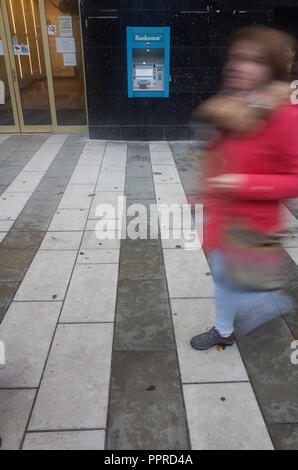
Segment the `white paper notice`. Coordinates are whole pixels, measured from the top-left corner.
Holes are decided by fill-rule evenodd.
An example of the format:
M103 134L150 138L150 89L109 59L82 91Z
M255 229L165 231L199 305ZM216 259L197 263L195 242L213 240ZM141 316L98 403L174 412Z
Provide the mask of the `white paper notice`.
M64 66L76 66L76 55L73 53L65 53L64 52L63 57Z
M0 55L4 55L3 44L1 38L0 41Z
M75 53L75 42L73 37L71 38L55 38L56 40L56 47L57 53Z
M60 36L65 37L72 37L73 35L72 20L71 16L59 16L59 24Z

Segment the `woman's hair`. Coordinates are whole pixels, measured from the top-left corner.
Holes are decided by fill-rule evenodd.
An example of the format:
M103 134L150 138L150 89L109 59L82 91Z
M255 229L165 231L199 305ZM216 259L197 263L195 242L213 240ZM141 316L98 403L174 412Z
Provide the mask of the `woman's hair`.
M266 59L265 58L266 63L271 69L273 73L273 78L277 80L286 80L288 77L288 73L286 59L286 49L287 47L296 52L296 39L289 34L282 31L259 25L252 25L254 26L249 26L238 29L230 36L228 44L228 51L235 42L242 41L248 41L253 42L261 46L264 51Z

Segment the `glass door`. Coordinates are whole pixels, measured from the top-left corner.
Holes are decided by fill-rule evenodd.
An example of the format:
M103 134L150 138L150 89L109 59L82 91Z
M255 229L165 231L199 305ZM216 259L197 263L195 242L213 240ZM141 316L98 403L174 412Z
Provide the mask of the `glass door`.
M13 83L13 75L10 64L8 50L5 33L5 29L0 5L0 132L17 132L20 130L19 126L19 122L15 97Z
M19 118L21 131L48 131L52 130L52 116L50 104L49 91L41 23L38 0L2 0L2 9L8 25L6 29L8 46L13 73L16 73L16 77L14 77L15 93L18 106Z
M59 0L0 0L0 117L0 133L8 129L24 132L61 132L83 131L87 130L86 104L79 4L78 0L73 0L66 2ZM5 103L1 106L1 91L5 87Z
M67 2L63 2L59 0L44 0L51 63L57 123L57 126L87 126L84 71L82 47L80 9L78 0L71 0Z

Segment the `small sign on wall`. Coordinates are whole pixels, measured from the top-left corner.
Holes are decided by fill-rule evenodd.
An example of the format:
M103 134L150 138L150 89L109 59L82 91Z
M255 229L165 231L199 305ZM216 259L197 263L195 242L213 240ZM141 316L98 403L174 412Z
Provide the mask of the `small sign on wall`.
M71 16L59 16L59 24L60 36L65 37L72 37L73 35L72 19Z
M73 53L64 53L63 56L63 60L64 66L76 66L76 55Z
M56 35L56 25L48 25L48 35Z
M29 46L27 45L14 45L13 47L14 51L14 55L29 55Z
M56 49L57 53L75 53L75 42L73 37L71 38L56 38Z

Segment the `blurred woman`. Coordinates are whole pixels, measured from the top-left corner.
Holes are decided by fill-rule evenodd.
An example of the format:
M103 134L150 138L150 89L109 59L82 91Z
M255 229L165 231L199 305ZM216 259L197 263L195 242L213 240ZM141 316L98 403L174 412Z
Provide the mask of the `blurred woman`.
M234 322L236 314L244 313L243 332L247 331L287 311L291 303L281 290L286 280L286 258L280 244L281 233L284 229L284 220L280 199L298 197L298 108L290 102L291 90L288 81L288 69L285 57L285 48L294 41L285 33L261 26L251 26L236 31L230 40L227 59L223 71L223 83L221 92L208 100L196 111L199 119L211 124L216 132L206 152L206 167L207 177L204 182L204 249L209 259L215 286L216 322L213 328L192 338L191 343L192 347L199 350L207 349L215 345L230 346L234 343Z

